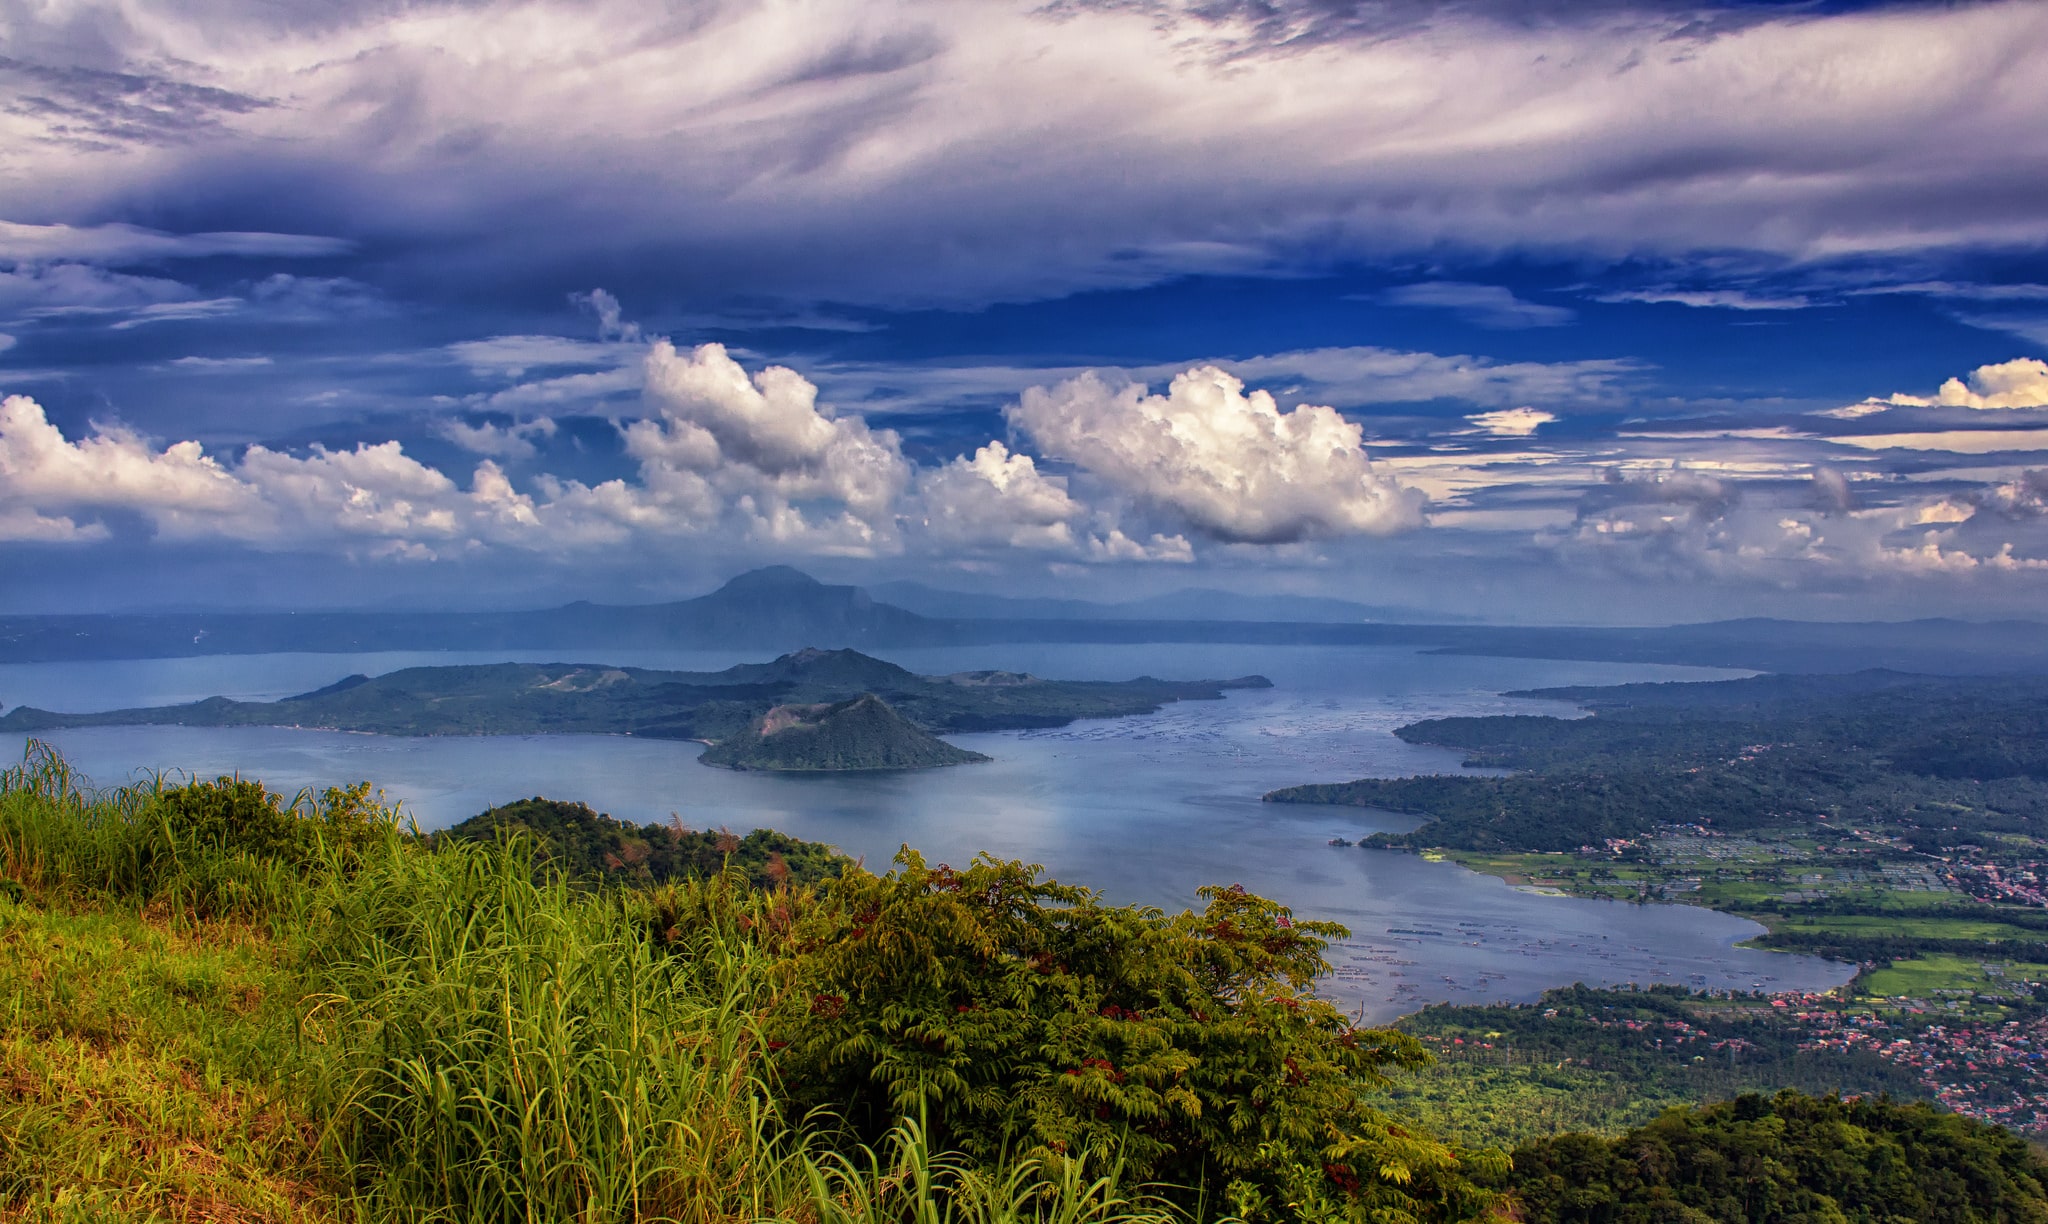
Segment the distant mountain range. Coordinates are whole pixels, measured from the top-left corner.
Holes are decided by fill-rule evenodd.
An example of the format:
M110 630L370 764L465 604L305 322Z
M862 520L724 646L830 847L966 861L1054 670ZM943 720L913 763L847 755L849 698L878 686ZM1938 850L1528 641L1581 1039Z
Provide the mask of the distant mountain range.
M1470 618L1322 597L1285 594L1254 595L1209 588L1189 588L1139 600L1109 604L1074 599L1005 597L952 591L900 580L868 587L874 597L929 618L1016 620L1102 620L1339 623L1393 622L1472 623Z
M1845 672L1875 667L1934 674L2048 674L2048 625L2022 621L1805 622L1759 619L1647 628L1515 627L1371 619L1389 609L1302 597L1192 591L1116 606L1055 599L1007 600L891 583L882 590L918 605L910 608L855 586L824 584L793 568L777 566L744 573L708 595L670 603L626 606L579 602L552 609L496 612L177 613L0 617L0 663L284 652L618 650L675 648L786 651L809 645L864 649L1033 642L1403 646L1446 653L1717 666L1779 672Z

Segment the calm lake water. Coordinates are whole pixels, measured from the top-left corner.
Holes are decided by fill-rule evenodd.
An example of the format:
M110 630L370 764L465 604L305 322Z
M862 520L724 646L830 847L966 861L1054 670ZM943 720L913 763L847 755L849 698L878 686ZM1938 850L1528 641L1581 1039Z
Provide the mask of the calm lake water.
M963 863L980 851L1042 864L1061 881L1089 884L1113 900L1185 908L1199 885L1236 883L1352 929L1323 992L1382 1020L1434 1001L1532 1000L1545 988L1567 984L1669 983L1720 988L1821 989L1848 981L1851 966L1732 947L1762 929L1746 920L1686 906L1641 906L1539 895L1443 862L1327 844L1332 839L1412 827L1411 818L1347 808L1261 804L1262 793L1287 784L1459 770L1457 753L1402 743L1390 731L1415 719L1446 714L1571 713L1569 706L1499 697L1503 689L1725 677L1734 673L1694 668L1421 655L1407 648L1033 645L882 651L892 661L925 674L992 667L1070 679L1271 677L1277 687L1169 706L1153 716L1078 723L1062 729L950 737L994 758L993 763L911 774L799 777L730 772L697 765L700 745L604 736L400 738L285 729L97 728L45 736L99 784L126 782L140 771L241 772L283 791L370 778L430 828L448 825L497 803L533 795L575 799L635 823L678 816L691 827L770 828L831 843L879 868L906 842L936 861ZM224 656L197 659L0 666L0 705L81 711L194 700L213 695L265 700L310 690L355 672L516 659L557 662L557 653ZM585 652L574 660L709 671L756 656L679 652Z

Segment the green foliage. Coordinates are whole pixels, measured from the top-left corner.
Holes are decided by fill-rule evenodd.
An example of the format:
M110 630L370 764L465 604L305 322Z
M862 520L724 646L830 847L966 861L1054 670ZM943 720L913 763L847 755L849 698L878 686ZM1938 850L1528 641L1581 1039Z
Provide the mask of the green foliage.
M804 1188L762 1067L754 1016L766 978L758 957L732 927L702 929L664 953L630 905L571 891L562 879L539 883L517 847L456 844L433 854L399 854L321 900L326 919L316 946L306 949L308 979L319 984L304 1010L317 1115L327 1119L320 1150L374 1217L396 1219L656 1220L771 1216L792 1203Z
M397 810L385 807L367 782L285 800L254 783L231 778L170 787L161 778L106 793L89 790L52 749L31 740L22 764L0 772L0 870L20 887L78 895L130 897L201 915L254 915L286 910L305 880L328 872L352 872L365 856L402 839Z
M1188 1218L1155 1198L1127 1199L1122 1195L1122 1168L1112 1165L1106 1173L1094 1176L1083 1160L1064 1160L1050 1177L1036 1160L1006 1161L992 1169L951 1153L933 1153L923 1126L909 1118L890 1130L878 1148L858 1144L850 1155L830 1151L807 1167L819 1224L1063 1224L1180 1224Z
M495 807L433 835L436 841L490 842L520 836L531 838L536 858L549 869L579 880L599 879L628 886L646 886L690 879L707 879L737 869L755 889L805 885L836 877L850 862L822 843L806 842L772 830L754 830L742 836L725 831L689 830L676 818L666 825L651 823L637 827L579 804L536 797Z
M1236 889L1208 889L1202 915L1103 905L1089 891L1042 880L1034 867L982 858L963 870L931 866L907 848L888 877L851 870L774 939L784 950L785 997L768 1031L784 1045L776 1064L795 1098L874 1128L906 1115L928 1117L936 1135L985 1162L1012 1150L1057 1169L1062 1161L1121 1159L1132 1174L1228 1198L1250 1218L1469 1219L1487 1206L1450 1148L1393 1123L1367 1103L1393 1072L1425 1061L1417 1044L1398 1033L1354 1029L1332 1006L1303 992L1326 968L1320 953L1339 926L1293 920L1283 907Z
M349 860L383 839L398 817L372 794L369 782L360 782L345 788L328 787L317 800L303 796L290 804L255 781L225 776L160 791L155 800L172 845L182 853L244 853L258 859L279 861L304 870L322 862L330 850Z
M2004 1222L2032 1224L2048 1219L2048 1166L2011 1133L1918 1104L1902 1105L1883 1099L1815 1098L1787 1092L1771 1097L1749 1095L1696 1110L1675 1110L1614 1140L1576 1133L1527 1144L1515 1150L1511 1184L1530 1224L1636 1224L1640 1222L1885 1221Z

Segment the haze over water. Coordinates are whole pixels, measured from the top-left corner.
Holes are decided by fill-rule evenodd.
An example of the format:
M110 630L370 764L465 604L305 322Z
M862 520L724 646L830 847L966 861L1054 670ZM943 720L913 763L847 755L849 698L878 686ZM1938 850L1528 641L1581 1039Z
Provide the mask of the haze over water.
M532 794L579 801L636 823L679 816L692 827L771 828L831 843L881 869L905 842L935 861L965 862L980 851L1044 864L1056 878L1097 888L1114 901L1193 906L1198 885L1236 883L1352 929L1324 992L1383 1020L1433 1001L1529 1000L1552 985L1637 981L1737 989L1825 988L1848 980L1851 966L1731 947L1762 929L1743 919L1686 906L1643 906L1538 895L1443 862L1327 844L1414 825L1413 818L1348 808L1262 804L1262 793L1285 784L1459 770L1459 753L1402 743L1390 731L1415 719L1448 714L1570 713L1568 706L1499 697L1503 689L1734 675L1698 668L1422 655L1400 648L1030 645L878 652L923 674L994 667L1068 679L1213 678L1266 674L1277 687L1168 706L1154 716L1083 722L1051 730L952 736L995 762L922 773L793 777L702 768L697 744L599 736L401 738L287 729L128 727L73 730L44 735L99 784L125 782L137 769L244 774L286 791L368 777L431 829ZM214 695L263 700L310 690L354 672L376 674L410 666L561 658L547 654L284 655L0 666L0 703L79 711L186 701ZM755 658L730 652L582 652L572 660L706 671Z

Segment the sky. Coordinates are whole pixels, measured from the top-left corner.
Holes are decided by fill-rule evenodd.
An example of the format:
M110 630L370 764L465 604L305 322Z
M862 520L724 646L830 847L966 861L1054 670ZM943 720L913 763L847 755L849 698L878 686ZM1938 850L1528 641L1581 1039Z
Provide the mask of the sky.
M2048 614L2048 55L2048 4L1627 0L1050 0L651 2L647 0L0 0L0 612L222 607L475 607L680 598L757 564L790 563L826 579L1117 600L1184 588L1301 593L1502 621L1662 623L1760 614L1846 620Z

